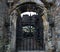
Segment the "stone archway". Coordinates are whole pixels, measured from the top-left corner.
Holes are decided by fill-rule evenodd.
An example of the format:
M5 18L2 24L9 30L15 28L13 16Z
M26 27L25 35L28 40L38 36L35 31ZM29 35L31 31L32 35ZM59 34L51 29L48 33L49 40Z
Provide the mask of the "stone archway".
M40 12L38 16L42 18L42 15L40 15L41 13ZM42 22L40 25L42 24L42 26L41 27L43 27L43 21L41 21ZM18 15L17 19L19 19L20 16ZM41 32L43 32L44 29L42 28L42 31ZM38 47L36 50L40 50ZM32 17L32 16L28 16L28 17ZM38 7L39 9L41 8ZM22 27L21 25L20 27ZM42 33L44 35L44 33ZM43 36L42 38L44 38ZM43 50L43 48L41 50ZM40 19L37 19L40 20ZM15 45L15 43L14 44ZM17 9L18 10L18 9ZM39 10L38 11L39 11ZM21 14L21 13L20 13ZM35 16L36 17L36 16ZM19 21L19 20L18 20ZM18 22L19 23L19 22ZM17 23L16 23L17 24ZM38 24L39 25L39 24ZM36 26L36 25L35 25ZM31 27L31 26L30 27ZM37 27L38 28L38 27ZM39 29L40 29L40 28ZM15 32L16 33L16 32ZM38 35L39 36L39 35ZM16 37L15 37L16 38ZM29 39L30 40L30 39ZM14 46L15 47L15 46Z

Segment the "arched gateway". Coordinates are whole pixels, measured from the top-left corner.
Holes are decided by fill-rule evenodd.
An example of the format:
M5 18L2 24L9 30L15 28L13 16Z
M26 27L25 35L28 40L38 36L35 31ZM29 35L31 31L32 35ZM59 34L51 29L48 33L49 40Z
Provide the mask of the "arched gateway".
M17 16L19 17L17 17L16 28L16 52L24 50L23 51L39 50L44 50L45 46L44 48L44 35L43 31L44 33L43 21L42 17L43 13L43 9L37 6L36 3L30 2L32 3L28 2L26 3L22 3L24 4L20 5L20 8L19 6L17 10L18 14Z

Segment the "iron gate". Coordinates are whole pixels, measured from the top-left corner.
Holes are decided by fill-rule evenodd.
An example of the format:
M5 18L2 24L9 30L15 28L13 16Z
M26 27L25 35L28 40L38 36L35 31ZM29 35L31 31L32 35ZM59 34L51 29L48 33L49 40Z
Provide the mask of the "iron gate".
M43 28L44 30L43 25L43 21L41 16L39 15L27 16L29 15L23 15L23 17L19 16L18 15L16 26L16 48L17 52L19 50L43 50L44 48L44 39Z

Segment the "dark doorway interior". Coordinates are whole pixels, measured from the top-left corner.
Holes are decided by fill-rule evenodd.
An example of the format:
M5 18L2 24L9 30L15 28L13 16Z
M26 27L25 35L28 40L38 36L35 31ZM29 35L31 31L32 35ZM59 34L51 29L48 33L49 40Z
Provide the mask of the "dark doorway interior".
M17 52L19 49L20 51L23 50L27 51L28 50L44 50L44 38L43 29L44 31L43 25L43 21L41 16L39 15L27 16L29 15L24 15L23 17L19 16L17 19L16 28L16 48Z

